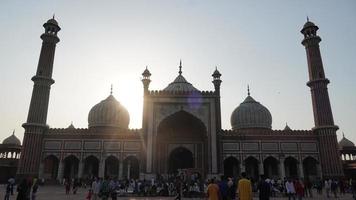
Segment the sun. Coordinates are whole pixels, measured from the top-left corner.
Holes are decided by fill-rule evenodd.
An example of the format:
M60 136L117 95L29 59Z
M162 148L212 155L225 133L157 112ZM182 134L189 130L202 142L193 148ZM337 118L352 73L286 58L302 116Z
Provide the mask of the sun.
M141 128L142 124L143 101L143 88L141 81L138 79L127 79L126 81L125 79L125 84L121 84L116 86L116 88L114 84L113 94L117 99L128 111L130 116L130 120L129 127L132 128Z

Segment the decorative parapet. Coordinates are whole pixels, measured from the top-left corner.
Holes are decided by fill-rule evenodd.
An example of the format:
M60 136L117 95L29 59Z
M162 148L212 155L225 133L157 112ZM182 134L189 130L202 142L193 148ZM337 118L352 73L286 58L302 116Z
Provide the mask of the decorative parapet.
M214 92L216 91L174 91L156 90L150 90L148 93L148 95L152 97L161 96L190 96L194 97L196 95L200 95L203 97L215 97L218 95Z
M221 130L218 134L221 136L225 137L232 136L238 136L242 137L249 136L259 136L257 135L266 136L314 136L312 137L316 136L312 130L279 130L259 129L249 129L233 130L229 129L229 130L224 129L226 130Z
M134 135L138 135L140 134L142 129L121 129L117 128L113 129L97 128L50 128L46 134L68 134L79 135L84 134L82 135L97 134L107 134Z

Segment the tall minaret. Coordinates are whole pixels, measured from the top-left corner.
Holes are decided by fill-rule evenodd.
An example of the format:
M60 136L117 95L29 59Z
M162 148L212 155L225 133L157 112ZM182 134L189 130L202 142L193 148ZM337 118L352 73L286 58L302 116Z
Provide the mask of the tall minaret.
M301 32L304 36L302 43L305 46L307 58L309 74L309 80L307 83L311 90L312 103L313 107L314 119L315 126L312 130L319 136L320 164L322 168L323 177L338 177L343 176L343 170L338 148L336 132L338 128L334 123L330 102L327 87L329 81L325 76L319 45L321 39L317 34L318 27L308 19Z
M36 75L32 79L34 85L29 110L27 120L27 122L23 124L25 130L20 160L17 173L19 177L29 177L27 176L37 177L39 173L39 167L41 160L41 156L43 133L49 128L46 124L50 91L51 85L55 82L52 78L53 66L56 44L60 41L57 34L60 29L57 22L53 17L44 24L45 31L41 36L42 41L43 39Z

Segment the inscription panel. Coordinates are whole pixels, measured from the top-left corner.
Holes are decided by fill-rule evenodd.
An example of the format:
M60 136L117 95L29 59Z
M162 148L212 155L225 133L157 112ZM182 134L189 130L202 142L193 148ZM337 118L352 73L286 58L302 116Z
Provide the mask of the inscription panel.
M77 150L81 149L81 141L65 141L64 148L65 149L70 149Z
M101 142L99 141L85 141L84 144L84 149L88 150L89 149L101 149Z
M104 149L107 150L119 150L121 146L121 143L117 141L105 141L104 144Z
M259 145L256 141L256 143L252 143L253 142L249 143L243 143L243 150L246 150L255 151L259 150Z
M292 143L292 142L290 143L281 143L281 149L284 151L297 151L297 143Z
M45 149L49 149L58 150L61 148L61 142L59 141L45 141L45 146L44 144Z
M239 143L223 143L223 150L239 150Z
M262 150L273 151L278 151L278 143L262 143Z
M315 152L317 151L317 147L316 143L301 143L301 151L311 151Z
M124 145L124 149L127 150L136 150L140 149L140 143L138 142L125 142Z

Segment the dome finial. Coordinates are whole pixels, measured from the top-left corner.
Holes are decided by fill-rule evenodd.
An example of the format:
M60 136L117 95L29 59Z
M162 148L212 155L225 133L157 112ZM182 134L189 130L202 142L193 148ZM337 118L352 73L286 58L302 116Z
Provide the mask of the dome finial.
M182 60L180 58L179 71L179 75L183 74L182 73Z
M110 95L114 94L113 93L113 84L111 84Z
M345 138L344 132L342 132L343 138Z
M53 15L52 19L55 19L55 13L53 13Z
M250 96L250 92L249 83L247 87L248 95L249 96Z
M12 135L15 135L15 129L13 129L13 131Z
M307 15L307 22L309 22L309 17Z

